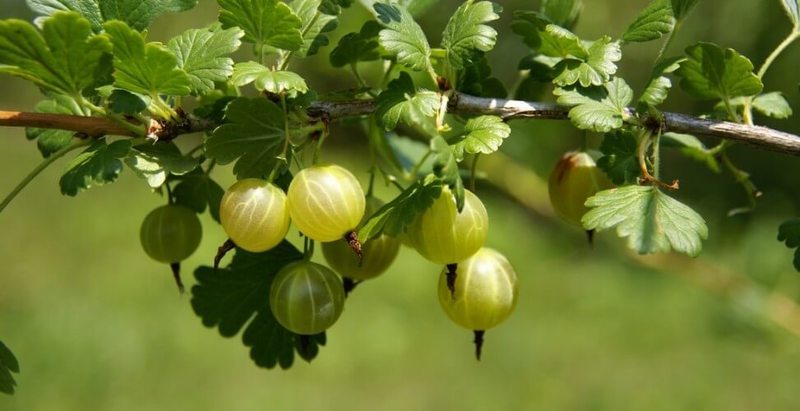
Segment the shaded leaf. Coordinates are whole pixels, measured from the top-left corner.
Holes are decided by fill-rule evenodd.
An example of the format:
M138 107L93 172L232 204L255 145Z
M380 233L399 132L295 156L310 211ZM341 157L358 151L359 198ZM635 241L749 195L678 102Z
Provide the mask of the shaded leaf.
M424 90L417 91L409 74L405 72L401 72L399 77L388 84L387 89L382 92L376 100L376 115L386 130L393 130L400 122L413 123L418 116L431 118L435 115L440 103L440 96L435 92Z
M124 161L139 177L147 180L149 186L153 188L159 187L165 183L167 178L170 174L175 175L183 175L193 170L198 167L198 160L188 156L184 156L174 143L165 141L154 144L148 143L134 146Z
M637 156L637 148L638 146L636 138L630 131L620 130L605 135L600 147L600 151L605 155L597 160L597 166L603 170L609 177L615 185L634 184L641 173Z
M793 112L791 107L787 101L783 96L781 92L770 92L757 96L753 101L753 107L760 113L766 116L778 119L787 119L791 116Z
M205 150L207 155L223 165L237 161L233 171L239 179L250 177L263 178L272 170L281 153L284 140L284 113L277 105L264 98L238 98L229 104L226 110L226 119L227 123L217 128L205 143Z
M296 51L295 55L302 57L306 57L314 55L318 52L319 48L329 44L329 40L326 33L333 31L338 26L338 20L336 16L324 13L319 9L324 7L323 0L293 0L290 5L296 14L302 21L302 27L301 31L303 39L303 45Z
M16 385L16 382L13 377L12 373L19 373L20 369L18 361L9 348L0 340L0 392L8 394L14 394Z
M800 272L800 220L793 220L782 223L779 228L778 241L785 242L787 247L795 249L793 264L796 270Z
M431 150L434 156L433 170L435 175L450 188L456 201L457 208L459 212L463 209L465 202L465 190L458 166L458 162L456 157L446 140L442 137L437 135L431 139Z
M116 113L130 115L135 115L147 109L151 101L150 97L144 96L120 89L114 89L108 99L108 105L111 110Z
M199 283L192 288L191 306L206 327L215 327L223 337L233 337L243 330L242 339L245 346L250 347L250 357L259 367L272 368L279 366L284 369L291 367L294 361L296 342L300 337L282 327L272 315L269 304L270 286L276 274L289 263L302 259L302 254L288 242L284 241L273 249L262 253L251 253L238 249L230 265L223 269L202 266L195 270L195 277ZM318 351L317 345L325 343L322 335L309 338L310 347L306 352L309 362Z
M702 248L702 241L708 237L708 229L702 217L689 207L663 193L657 187L632 185L600 192L586 201L586 206L592 209L581 218L585 229L601 231L615 228L619 236L627 239L628 247L642 254L675 251L692 256L698 255Z
M381 56L379 48L378 34L383 27L376 22L371 20L364 23L359 32L347 34L341 38L337 46L330 54L330 61L333 67L342 67L348 65L355 64L362 61L370 61L379 60Z
M405 190L392 201L384 205L367 220L359 231L358 236L362 241L366 241L382 233L392 236L400 235L413 223L417 215L428 209L441 194L443 186L441 182L432 175L427 178L419 180Z
M672 73L680 68L680 64L686 59L682 57L675 57L666 59L660 62L654 69L650 81L638 101L653 107L660 105L667 99L669 91L672 86L672 81L664 75Z
M219 210L221 200L224 194L223 188L206 173L198 168L194 171L182 177L180 181L174 188L173 193L175 197L176 203L187 207L199 214L204 212L207 206L211 217L218 222L220 221Z
M71 131L54 129L30 128L26 128L26 135L29 140L36 140L38 148L44 157L47 157L69 145L73 138L75 133ZM44 100L36 105L35 111L39 113L46 113L63 114L84 116L90 113L85 113L78 103L71 97L60 95L56 95L52 100Z
M118 140L108 145L104 139L97 139L87 149L78 155L67 164L66 169L59 182L62 194L73 196L86 189L114 182L117 178L123 167L122 159L126 157L131 149L131 140Z
M571 30L577 21L583 6L582 0L545 0L542 2L541 13L549 18L553 23L566 29Z
M683 20L688 14L699 2L699 0L671 0L672 7L674 16L677 21Z

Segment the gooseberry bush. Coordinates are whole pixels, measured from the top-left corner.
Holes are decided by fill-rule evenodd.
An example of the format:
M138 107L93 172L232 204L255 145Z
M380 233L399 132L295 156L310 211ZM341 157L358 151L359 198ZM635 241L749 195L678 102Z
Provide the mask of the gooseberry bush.
M327 342L325 332L345 312L347 292L389 270L402 242L442 268L438 285L440 305L451 320L475 333L476 356L480 357L485 332L511 315L530 264L510 261L486 242L493 210L485 208L475 184L477 158L495 153L512 133L510 120L567 119L578 129L603 137L599 147L578 147L560 159L549 180L550 201L560 218L590 233L613 230L640 254L675 252L697 256L709 231L698 212L672 197L680 182L661 180L661 150L674 150L707 165L711 171L729 169L754 205L760 191L726 154L738 142L787 154L800 154L800 137L755 125L756 115L785 120L793 111L780 91L765 90L762 80L772 64L800 34L798 0L774 0L772 6L784 8L793 28L757 70L749 58L725 46L701 41L681 51L669 47L699 0L652 0L622 32L584 40L575 27L584 5L581 0L544 0L523 10L506 10L496 1L468 0L455 5L437 46L414 20L437 0L218 0L219 20L168 39L148 39L147 27L158 15L191 9L198 0L169 0L141 5L141 0L26 0L37 20L0 20L0 73L28 80L45 94L35 113L0 112L0 125L25 127L45 159L0 204L1 211L43 168L74 152L59 182L61 193L70 196L114 181L126 167L166 203L142 217L141 240L145 255L169 265L181 290L180 263L198 248L203 230L196 215L208 211L230 238L208 262L195 270L190 304L205 325L228 337L240 334L258 366L289 368L297 355L310 362ZM370 156L366 167L356 170L325 162L324 141L338 138L336 126L343 119L366 130ZM297 60L326 53L332 66L352 75L360 87L319 94L294 67ZM635 91L617 71L628 44L651 42L659 47L647 85ZM675 82L694 98L713 103L707 112L687 114L660 112ZM492 26L504 13L517 37L502 40L523 43L530 49L525 56L492 55L499 36ZM12 393L19 365L10 350L0 342L0 391ZM492 74L489 60L518 61L521 78L511 90ZM338 18L360 6L373 13L355 33L337 33ZM800 221L786 222L778 237L797 250L794 265L800 270ZM230 165L238 181L225 190L211 176L215 165ZM397 187L395 198L376 199L374 185L383 183ZM360 71L366 66L383 68L382 81L366 82ZM302 249L285 239L293 228L302 233ZM175 142L190 141L190 134L202 134L199 146L183 148ZM330 268L309 260L320 247ZM229 265L219 266L227 252L234 253Z

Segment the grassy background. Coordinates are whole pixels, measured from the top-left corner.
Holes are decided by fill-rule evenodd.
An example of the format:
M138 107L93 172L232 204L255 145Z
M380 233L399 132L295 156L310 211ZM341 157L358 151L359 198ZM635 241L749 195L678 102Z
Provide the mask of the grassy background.
M189 296L178 296L167 268L145 258L138 243L138 226L149 210L163 203L129 172L118 183L69 198L59 195L57 184L63 161L46 171L0 217L0 336L21 360L18 395L0 397L0 410L150 409L237 410L267 409L394 410L492 409L587 410L800 410L800 339L766 319L760 292L779 291L793 298L800 294L789 251L775 241L776 226L797 211L794 158L744 150L738 152L767 194L755 214L730 219L723 212L742 198L728 176L712 176L681 162L667 169L685 178L681 198L703 210L713 230L700 264L735 270L757 286L722 295L696 286L694 278L708 278L709 272L681 272L680 258L655 271L624 255L621 242L606 234L592 251L585 244L582 234L554 221L534 215L484 186L478 188L492 218L489 245L503 251L517 268L522 287L518 309L506 323L488 332L483 362L473 361L470 333L451 324L438 306L435 291L438 268L405 248L389 273L355 291L340 321L329 332L329 344L312 364L298 363L288 372L255 368L239 338L225 339L202 325L189 306ZM679 39L676 50L699 37L734 47L760 62L783 30L778 2L737 1L704 3ZM535 151L531 139L512 137L504 149L534 170L546 173L564 149L577 143L573 132L564 124L516 124L514 136L537 135ZM40 158L21 130L1 129L0 194L9 191ZM621 30L644 1L588 2L579 32L588 37ZM151 38L162 39L214 18L215 3L203 0L197 10L160 19ZM3 76L0 81L0 108L31 109L39 97L34 88ZM202 248L186 262L185 282L192 284L191 267L208 263L223 238L222 229L205 216ZM796 47L781 61L767 84L786 91L797 108L796 73L791 69L798 56ZM511 85L520 41L506 34L493 62L499 74ZM300 66L314 88L336 87L342 74L321 69L313 62ZM635 66L652 60L652 50L634 45L622 71L636 85L643 73ZM441 8L426 14L424 23L434 38L454 1L443 1ZM366 165L356 163L357 153L337 151L326 155L341 160L363 177ZM1 2L0 17L30 17L17 0ZM674 109L694 110L678 91ZM340 34L357 25L359 12L352 12ZM231 181L230 170L221 167L215 174L225 185ZM511 11L524 2L512 1L505 6ZM779 126L797 132L796 122Z

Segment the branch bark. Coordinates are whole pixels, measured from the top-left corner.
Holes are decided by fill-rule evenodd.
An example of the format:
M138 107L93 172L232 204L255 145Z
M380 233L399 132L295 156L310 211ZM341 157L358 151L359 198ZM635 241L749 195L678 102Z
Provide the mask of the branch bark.
M663 113L663 119L645 118L638 119L644 124L662 124L665 131L670 131L742 142L763 149L786 154L800 155L800 136L764 127L746 125L722 121L703 119L677 113ZM541 119L564 120L568 119L569 108L557 104L477 97L456 92L451 100L449 110L454 113L497 115L507 120L526 119ZM70 115L0 111L0 126L45 128L69 130L93 137L108 135L134 136L130 130L109 119L94 117L83 117ZM308 109L308 113L311 117L330 121L343 118L369 115L377 109L374 100L353 100L351 101L322 101L313 103ZM181 134L212 130L217 125L189 116L180 127L163 127L162 134L157 137L173 138Z

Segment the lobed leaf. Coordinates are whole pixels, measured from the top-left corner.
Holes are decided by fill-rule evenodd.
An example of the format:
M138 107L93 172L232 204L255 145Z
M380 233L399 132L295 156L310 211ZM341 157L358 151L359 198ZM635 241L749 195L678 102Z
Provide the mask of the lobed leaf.
M131 140L119 140L109 144L103 139L97 139L84 151L78 155L68 163L66 169L59 182L62 194L73 196L86 189L114 182L122 171L123 165L121 160L127 156L131 149Z
M674 29L675 23L675 18L673 14L672 3L670 0L654 0L641 12L630 26L626 30L622 36L623 41L628 42L646 42L656 40L669 33Z
M205 150L207 155L223 165L236 161L234 172L239 179L250 177L262 178L272 170L281 154L285 136L284 112L274 103L264 98L238 98L228 105L226 111L226 119L227 123L217 128L205 143Z
M393 200L386 204L372 215L364 224L358 233L358 237L362 242L370 239L382 233L392 236L400 235L412 224L418 215L428 209L441 194L443 186L441 182L432 176L419 180L405 190Z
M577 21L579 15L582 10L583 6L582 0L543 0L540 12L555 24L565 28L571 30Z
M655 107L663 103L667 99L669 91L672 86L672 81L664 75L674 72L680 68L680 64L686 59L682 57L667 58L662 61L655 67L651 75L651 79L638 101L650 106Z
M795 250L793 263L796 270L800 272L800 220L792 220L782 223L779 228L778 241L784 242L788 248L794 248Z
M671 0L672 7L674 16L677 21L683 21L688 14L699 2L699 0Z
M129 27L121 21L111 21L104 24L104 28L113 45L114 57L114 85L119 88L152 97L163 95L181 96L191 94L192 84L187 73L178 67L178 61L174 53L159 43L146 43L143 35Z
M364 23L359 32L350 33L342 37L337 46L330 54L330 61L333 67L341 67L358 63L358 62L379 60L381 56L378 35L382 28L380 24L371 20Z
M231 263L223 269L202 266L195 270L195 277L198 282L192 289L191 306L206 327L216 327L223 337L232 337L243 330L242 339L245 346L250 347L250 357L259 366L267 368L279 366L285 370L293 365L295 350L309 361L315 357L318 352L318 345L324 344L325 340L324 334L310 337L308 342L311 347L297 348L300 337L282 327L272 315L269 304L269 292L272 281L277 273L289 263L302 259L302 254L286 240L273 249L262 253L251 253L238 249Z
M637 155L638 142L634 134L626 130L619 130L605 135L601 144L600 151L605 155L599 158L596 165L603 170L609 177L615 185L634 184L641 173Z
M98 78L102 78L112 70L107 57L112 47L107 38L93 34L89 21L74 12L60 12L43 20L41 32L29 23L16 19L0 20L0 72L25 79L50 92L77 97L81 95L84 89L93 88Z
M18 361L10 349L0 340L0 392L8 394L14 394L16 385L16 382L13 377L12 373L19 373L20 369Z
M793 113L791 106L783 96L781 92L771 92L757 96L753 101L753 108L760 113L771 118L782 119L788 119Z
M253 83L256 89L260 91L264 91L275 94L285 94L292 98L308 91L308 87L304 79L294 72L286 71L274 71L256 62L245 62L243 63L237 63L234 68L234 72L231 81L235 86L242 86Z
M633 100L633 91L622 78L615 78L602 89L596 87L584 89L583 88L557 89L553 92L558 96L558 103L567 106L573 106L569 113L569 117L578 128L592 130L598 132L608 132L622 127L626 113L627 105Z
M304 44L301 31L302 21L288 5L277 0L217 0L221 8L219 16L219 20L224 28L240 27L245 33L242 40L256 45L257 54L266 47L270 47L293 51L300 49Z
M26 128L26 137L30 140L36 140L38 149L44 157L48 157L54 153L66 147L72 141L75 133L71 131L54 129L30 128ZM35 108L35 112L85 116L91 114L84 111L78 103L73 98L62 95L55 95L52 99L40 101Z
M470 64L476 52L487 52L494 48L497 38L497 31L491 27L485 24L499 19L500 6L489 1L478 1L468 0L461 5L451 17L443 33L442 46L447 51L447 58L452 68L459 71Z
M430 47L424 32L405 8L397 5L385 3L375 3L374 7L379 21L385 28L379 34L379 41L382 47L401 64L414 70L433 72L430 60L431 52Z
M702 241L708 237L708 229L702 217L689 207L668 196L655 187L632 185L600 192L586 201L586 206L591 208L581 220L585 229L601 231L615 227L619 236L628 239L628 247L642 254L675 251L696 257L702 249Z
M326 8L322 0L295 0L290 4L296 15L302 20L301 32L303 40L303 44L294 54L300 57L306 57L314 55L318 52L319 48L329 44L329 40L326 33L333 31L338 26L338 20L336 16L327 14L321 10Z
M222 29L218 24L208 28L188 30L181 35L172 39L168 43L168 47L177 56L177 65L186 72L190 80L193 94L198 95L206 94L215 89L214 82L225 82L233 74L233 60L228 55L236 51L241 44L240 39L244 36L244 32L238 28Z
M73 11L81 14L90 21L94 31L101 32L104 21L119 20L138 30L145 30L154 19L165 13L186 11L196 6L199 0L27 0L28 5L34 13L46 16L52 15L60 11Z
M611 76L616 73L617 67L616 62L620 60L622 56L619 42L613 41L610 37L606 36L593 43L586 51L586 57L583 59L578 59L568 58L560 62L555 66L554 70L557 74L553 81L554 84L563 87L578 83L583 87L595 86L602 85L611 79Z
M223 188L206 173L197 167L194 171L182 176L179 183L174 187L173 192L177 204L183 205L199 214L204 212L207 206L210 214L215 221L220 222L219 209L221 201L224 194Z
M457 159L453 151L445 139L438 135L431 139L430 144L430 148L433 154L434 161L433 164L433 172L438 178L450 188L456 201L457 209L460 213L463 208L465 203L465 190L459 169Z
M469 119L464 128L465 136L452 147L457 160L462 160L465 153L472 154L490 154L495 152L499 149L503 142L511 133L511 129L509 125L499 117L494 116L485 115Z
M376 110L375 114L386 130L392 130L401 122L412 125L420 117L432 118L436 113L440 103L440 97L438 93L425 90L417 90L409 74L405 72L401 72L399 77L389 83L386 89L376 98Z
M168 175L185 175L199 166L198 160L189 156L184 156L175 144L171 142L163 141L155 144L149 143L142 144L132 147L129 154L124 161L139 177L145 179L151 188L156 188L161 186L166 182Z
M723 49L715 44L701 42L686 49L688 59L683 62L677 74L683 78L680 84L688 93L697 98L709 100L720 100L725 101L740 96L751 96L759 94L763 88L762 82L753 72L753 64L749 59L732 49Z

